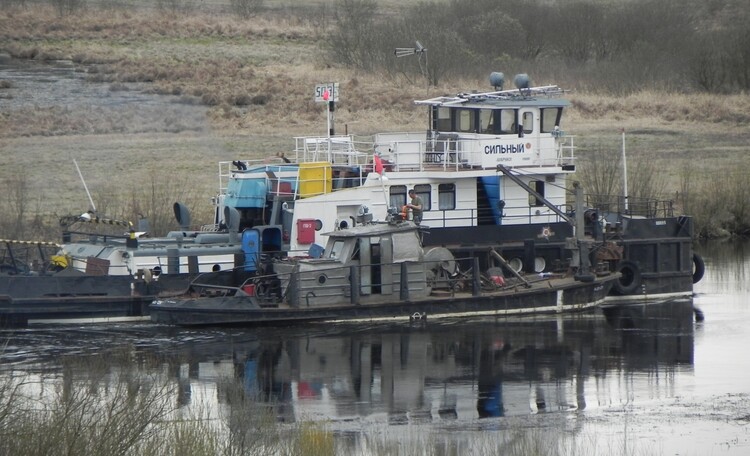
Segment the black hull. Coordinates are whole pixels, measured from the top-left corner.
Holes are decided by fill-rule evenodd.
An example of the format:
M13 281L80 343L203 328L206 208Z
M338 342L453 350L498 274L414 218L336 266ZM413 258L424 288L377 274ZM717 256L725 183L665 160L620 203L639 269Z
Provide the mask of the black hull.
M692 247L692 218L684 217L625 219L618 225L611 225L611 230L593 235L594 240L613 242L623 249L623 259L636 269L637 276L635 282L624 276L612 289L611 296L660 297L692 294L693 284L700 278L695 276L694 253ZM432 228L423 237L424 246L442 246L456 252L459 257L476 256L482 259L482 267L486 268L493 261L487 252L491 246L507 260L518 258L523 262L523 271L529 273L535 272L535 257L542 257L546 263L544 272L555 272L567 269L570 261L565 246L565 238L573 236L572 227L566 223L485 226L454 228ZM618 270L619 262L613 262L610 266L612 270ZM595 234L587 227L587 235Z
M252 326L273 323L297 323L315 321L364 320L384 319L431 318L446 316L467 316L486 315L492 317L501 317L517 315L566 313L580 311L596 306L607 296L614 281L614 275L586 283L575 281L571 278L560 280L554 285L546 281L538 282L530 288L519 288L473 296L468 293L457 293L452 296L432 296L417 300L397 300L356 305L321 306L310 308L272 307L261 307L253 296L155 301L150 308L151 319L156 323L185 326L226 325Z
M149 296L100 296L28 298L14 299L7 296L0 296L0 326L9 326L13 327L26 326L33 320L56 321L76 319L96 319L113 318L148 317L148 307L153 297Z
M35 276L19 275L8 275L0 276L0 326L25 326L32 320L60 320L94 318L107 318L148 317L150 303L159 297L180 295L187 290L194 276L187 274L163 274L156 280L147 281L134 279L129 276L100 276L80 274L67 275L60 274ZM218 285L230 285L239 280L234 272L203 274Z

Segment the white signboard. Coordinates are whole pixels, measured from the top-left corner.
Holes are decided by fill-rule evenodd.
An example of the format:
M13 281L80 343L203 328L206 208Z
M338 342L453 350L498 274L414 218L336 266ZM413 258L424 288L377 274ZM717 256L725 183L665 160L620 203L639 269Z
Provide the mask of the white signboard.
M512 140L504 139L499 139L479 142L479 152L482 159L482 167L487 168L492 168L498 165L511 166L527 166L538 165L538 153L536 141L532 142L524 138L517 138Z
M314 102L327 102L331 101L338 102L339 100L339 83L324 83L315 85Z

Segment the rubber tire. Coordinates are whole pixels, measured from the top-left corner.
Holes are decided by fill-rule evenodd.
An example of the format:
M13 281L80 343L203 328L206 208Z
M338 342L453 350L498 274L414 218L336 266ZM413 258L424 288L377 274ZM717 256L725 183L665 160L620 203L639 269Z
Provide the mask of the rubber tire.
M620 278L614 282L613 289L618 295L626 295L633 294L640 287L642 278L640 270L637 264L628 260L620 261L617 266L616 271L622 274Z
M694 252L692 258L693 266L692 283L697 283L703 278L705 271L705 265L704 261L700 255Z

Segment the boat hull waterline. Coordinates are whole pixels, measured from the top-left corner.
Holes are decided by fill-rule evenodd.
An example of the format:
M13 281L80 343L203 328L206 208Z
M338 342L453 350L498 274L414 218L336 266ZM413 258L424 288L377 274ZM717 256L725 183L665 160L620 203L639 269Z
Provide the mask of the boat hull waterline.
M157 300L149 307L152 321L163 324L191 326L216 325L252 325L317 321L405 319L416 319L467 316L490 316L499 317L519 315L573 313L596 307L607 296L617 275L596 278L591 282L580 282L571 277L531 282L529 288L519 287L474 296L469 292L458 292L446 295L435 295L413 300L400 300L396 295L385 301L375 303L305 307L296 308L282 305L271 308L262 306L260 300L251 296L239 296L174 300Z

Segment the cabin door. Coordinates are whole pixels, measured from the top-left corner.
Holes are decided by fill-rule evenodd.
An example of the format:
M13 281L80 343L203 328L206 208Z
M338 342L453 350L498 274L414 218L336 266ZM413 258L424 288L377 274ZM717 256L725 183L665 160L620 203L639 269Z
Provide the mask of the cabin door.
M363 238L359 239L360 280L360 295L383 294L393 294L393 267L392 242L390 238L384 237L382 238Z
M373 249L369 238L360 238L358 241L360 268L360 295L368 295L372 294L373 274Z

